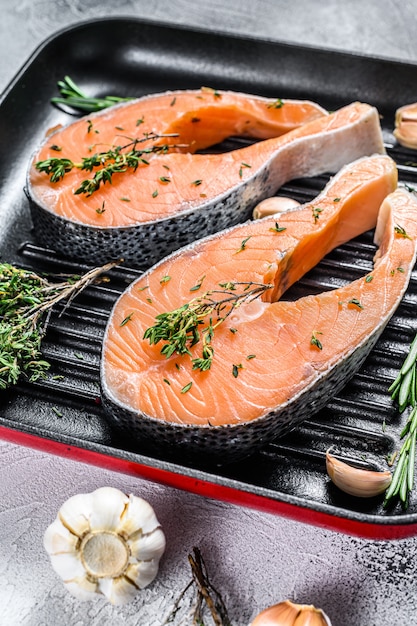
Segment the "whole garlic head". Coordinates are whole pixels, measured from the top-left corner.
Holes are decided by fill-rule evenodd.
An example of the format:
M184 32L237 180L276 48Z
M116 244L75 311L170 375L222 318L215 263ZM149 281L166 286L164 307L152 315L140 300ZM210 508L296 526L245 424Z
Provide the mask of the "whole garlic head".
M289 600L287 600L271 606L264 610L256 616L249 626L331 626L330 618L320 609L318 609L312 605L302 605L294 603Z
M78 494L68 499L61 507L54 522L47 529L44 536L44 546L50 557L52 567L61 578L69 592L80 600L91 600L98 594L104 595L113 605L121 605L131 601L138 592L152 582L157 574L160 560L166 545L165 537L151 505L142 498L132 495L128 496L119 490L111 487L104 487L87 494Z

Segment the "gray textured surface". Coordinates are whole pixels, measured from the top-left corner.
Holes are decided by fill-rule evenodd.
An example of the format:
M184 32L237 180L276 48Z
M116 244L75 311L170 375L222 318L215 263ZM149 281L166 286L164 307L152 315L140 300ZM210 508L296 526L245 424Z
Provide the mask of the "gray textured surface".
M333 626L400 626L417 624L417 587L414 562L417 556L417 539L392 542L374 542L354 538L181 492L119 474L0 442L0 626L95 626L156 626L162 623L178 594L191 578L186 556L195 544L201 548L216 586L222 590L234 626L245 626L256 613L267 605L286 598L320 605L332 618ZM117 4L108 0L22 0L18 3L0 0L0 89L4 88L37 45L60 28L86 18L113 15L141 16L172 23L204 27L239 33L413 61L417 61L416 18L415 2L394 0L310 2L306 0L237 0L219 1L120 0ZM90 604L79 603L66 592L51 568L42 546L43 533L64 500L75 493L87 492L106 484L146 497L154 507L166 533L168 545L157 581L130 605L116 610L100 599Z

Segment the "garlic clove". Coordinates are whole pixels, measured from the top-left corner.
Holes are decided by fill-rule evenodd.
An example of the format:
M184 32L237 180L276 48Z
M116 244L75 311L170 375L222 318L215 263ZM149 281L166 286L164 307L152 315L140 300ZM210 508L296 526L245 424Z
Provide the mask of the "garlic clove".
M254 219L260 219L287 211L296 207L300 206L300 203L294 199L282 196L272 196L274 197L267 198L256 205L253 211L252 215Z
M159 526L159 524L154 511L150 504L143 499L136 496L130 496L126 510L118 526L118 531L130 535L138 530L136 521L140 515L141 521L141 532L145 534L149 533Z
M302 605L294 603L289 600L287 600L271 606L264 610L256 616L249 626L331 626L330 618L320 609L318 609L312 605Z
M79 541L79 537L71 532L69 529L62 525L61 521L57 519L49 526L44 536L44 546L47 552L54 554L69 552L75 552L77 545Z
M337 459L327 451L326 454L326 467L329 477L336 486L347 494L363 498L376 496L384 493L390 484L392 479L392 475L390 471L378 471L366 470L354 467Z
M98 587L99 592L105 596L110 603L117 606L121 606L133 600L138 592L138 587L133 584L127 577L123 576L115 579L108 578L100 580Z
M64 525L76 535L79 536L86 532L90 529L90 515L93 505L91 494L78 494L68 499L61 507L59 512L59 516Z
M84 578L86 574L85 570L79 557L77 551L72 553L69 552L50 555L51 564L56 573L65 581L70 581L79 578Z
M155 558L160 558L165 550L166 543L164 534L160 528L158 528L146 535L141 535L137 540L131 540L130 545L132 555L138 560L145 561Z
M321 609L317 609L313 606L304 609L296 619L293 626L331 626L331 623L329 619Z
M151 583L157 575L160 559L166 547L165 537L151 505L144 500L133 495L129 496L114 488L101 488L90 494L79 494L66 501L59 511L56 519L47 529L44 536L44 546L50 557L53 568L62 579L68 590L80 599L89 599L98 593L103 595L114 604L123 604L131 600L138 591ZM81 532L74 532L74 528Z
M126 572L126 576L135 583L136 586L140 589L142 589L149 585L155 578L158 570L158 561L153 559L148 561L142 561L135 563L130 564Z
M398 142L403 146L408 148L415 149L417 148L417 103L414 103L405 105L397 109L395 117L395 128L393 133Z
M64 585L67 590L76 598L81 601L86 601L94 599L97 597L97 583L91 581L84 576L83 577L74 579L70 581L64 581Z
M104 487L96 490L92 495L92 508L90 514L90 527L93 529L98 527L104 530L114 531L120 526L121 519L129 500L127 496L119 490L111 487Z

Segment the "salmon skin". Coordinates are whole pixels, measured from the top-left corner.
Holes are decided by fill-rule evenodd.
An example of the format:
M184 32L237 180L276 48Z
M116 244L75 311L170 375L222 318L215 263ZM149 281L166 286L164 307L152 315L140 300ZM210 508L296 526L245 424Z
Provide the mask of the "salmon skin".
M194 154L193 151L209 144L207 133L189 135L201 122L188 124L181 118L166 125L164 131L176 131L177 135L143 144L150 150L157 150L163 140L170 145L161 152L146 154L146 162L112 175L111 183L102 184L92 193L73 193L94 174L74 168L57 182L52 183L44 171L38 171L36 164L57 156L77 160L89 155L86 144L105 139L110 142L120 141L115 130L116 121L123 114L120 128L127 127L126 114L134 105L124 104L91 117L89 126L84 119L52 135L34 157L28 176L27 186L36 236L42 244L58 250L67 256L98 263L122 257L131 266L143 269L153 265L169 253L201 237L242 222L250 217L253 207L261 200L271 195L286 182L294 178L338 171L341 166L361 156L384 152L379 116L375 108L363 103L354 103L329 115L322 115L278 137L267 139L231 152L216 154ZM238 129L227 121L221 133L213 130L211 139L216 141L228 132L241 131L241 122ZM280 109L270 111L263 102L262 114L267 117L285 111L286 101ZM246 129L261 133L254 122ZM129 128L130 137L139 135L139 131ZM100 132L91 137L92 129ZM210 94L213 106L217 100ZM58 154L50 146L61 149ZM269 132L279 132L272 127Z
M342 169L313 202L273 217L239 225L201 240L176 252L146 272L123 293L111 313L104 338L101 365L102 399L112 422L152 447L174 452L183 458L211 459L218 463L229 462L248 455L269 441L284 434L325 405L360 367L396 308L407 286L415 257L417 229L417 201L404 191L397 191L397 170L394 161L384 154L360 159ZM212 335L213 358L209 370L194 368L195 359L201 356L203 328L209 326L209 315L199 327L200 339L183 354L162 355L161 349L167 342L153 343L143 335L156 324L157 315L176 310L197 296L221 291L219 285L234 283L269 285L262 296L232 309ZM361 233L375 227L379 210L377 239L380 246L373 271L344 287L291 302L280 300L282 293L314 266L331 250ZM403 228L408 236L402 236L396 226Z

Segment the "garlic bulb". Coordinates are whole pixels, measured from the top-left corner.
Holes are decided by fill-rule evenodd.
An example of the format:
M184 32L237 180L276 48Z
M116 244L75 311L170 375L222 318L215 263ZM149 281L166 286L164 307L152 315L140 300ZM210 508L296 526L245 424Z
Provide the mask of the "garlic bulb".
M159 561L165 549L165 537L151 505L141 498L132 495L128 496L117 489L110 487L103 487L91 493L75 495L67 500L60 509L55 520L47 529L44 536L44 546L50 557L52 567L63 580L68 591L81 600L90 600L97 594L103 594L112 604L121 605L131 601L139 590L150 584L156 576L158 571Z
M256 616L249 626L331 626L330 618L320 609L315 608L313 605L302 605L294 603L287 599L264 610Z
M405 105L397 109L395 117L395 128L393 133L398 142L405 147L413 149L417 149L417 103L413 103L411 104Z
M288 210L296 207L300 205L300 203L294 199L282 196L273 196L262 201L257 205L255 207L252 214L254 219L261 219L265 217L270 216L284 212Z
M392 475L390 471L373 471L356 468L345 463L337 459L327 451L326 454L326 466L327 472L333 483L344 492L357 497L372 497L383 493L388 487L392 479Z

